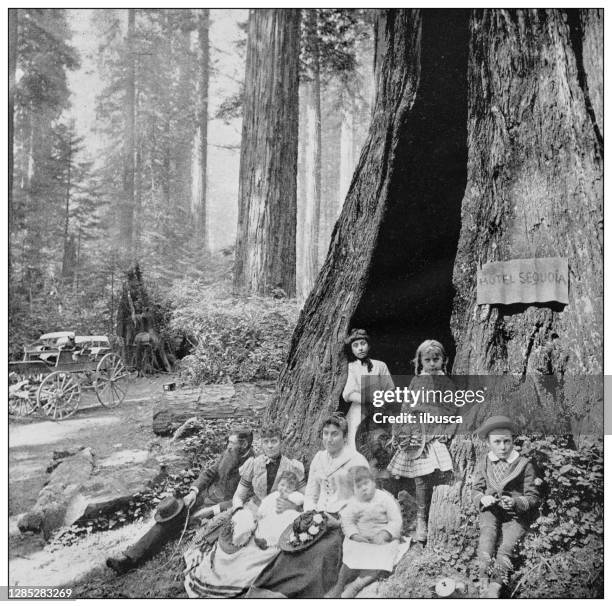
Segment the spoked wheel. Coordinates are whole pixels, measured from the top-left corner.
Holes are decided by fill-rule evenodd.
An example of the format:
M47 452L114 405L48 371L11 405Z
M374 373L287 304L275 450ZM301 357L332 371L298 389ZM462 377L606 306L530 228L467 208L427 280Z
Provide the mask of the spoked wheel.
M75 375L64 372L57 371L50 374L44 378L38 389L37 396L38 405L42 412L49 418L55 420L60 420L69 417L75 413L78 408L81 395L81 387L79 382Z
M28 378L23 378L15 374L9 374L9 395L8 408L9 416L18 418L30 416L36 410L37 404L36 396L37 392L37 384Z
M121 404L125 399L127 392L129 377L129 373L120 356L114 353L108 353L99 362L97 368L97 375L94 386L98 400L104 407L113 408Z

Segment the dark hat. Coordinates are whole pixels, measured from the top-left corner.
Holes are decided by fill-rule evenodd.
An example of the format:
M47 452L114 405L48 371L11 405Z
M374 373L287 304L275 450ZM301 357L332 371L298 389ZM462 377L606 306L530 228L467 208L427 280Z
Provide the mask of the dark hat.
M176 498L173 496L167 496L159 502L155 516L156 522L162 523L173 519L181 512L184 506L184 501L180 498Z
M328 529L327 516L324 512L308 511L302 514L293 521L280 535L278 545L281 550L285 552L298 552L306 549L315 543L324 536ZM318 533L313 535L307 531L313 526L318 527ZM299 539L300 534L308 535L309 539L303 540ZM318 516L321 518L321 522L317 522L313 519Z
M509 417L501 415L496 415L487 419L477 431L479 438L486 439L491 432L496 429L509 429L512 433L514 435L518 434L518 427Z
M362 329L353 329L348 337L344 341L345 345L351 345L355 341L362 339L366 340L369 344L370 338L366 331Z
M243 439L248 441L249 445L252 444L253 438L253 433L251 429L245 426L239 426L235 427L232 427L229 433L231 435L236 435L239 439Z

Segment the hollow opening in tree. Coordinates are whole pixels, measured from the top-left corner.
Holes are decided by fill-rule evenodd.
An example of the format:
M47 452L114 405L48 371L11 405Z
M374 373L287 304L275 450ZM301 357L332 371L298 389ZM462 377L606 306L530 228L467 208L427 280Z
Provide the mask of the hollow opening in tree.
M460 229L461 205L467 179L467 75L469 36L468 11L428 10L423 12L422 33L421 78L414 106L401 128L401 139L393 172L388 209L382 223L364 294L352 319L352 326L366 328L374 338L373 356L386 362L393 374L409 374L413 372L411 361L418 346L425 339L437 339L443 343L452 361L456 347L449 327L454 294L452 275Z

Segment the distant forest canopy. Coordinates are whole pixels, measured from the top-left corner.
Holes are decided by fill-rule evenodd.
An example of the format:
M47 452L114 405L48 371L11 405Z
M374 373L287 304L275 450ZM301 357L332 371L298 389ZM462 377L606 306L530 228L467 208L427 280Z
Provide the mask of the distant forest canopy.
M255 11L195 9L10 9L9 13L9 268L11 331L20 323L33 338L38 330L73 328L54 325L76 322L85 330L113 332L118 296L126 270L138 261L145 277L167 288L177 279L229 280L237 229L240 151L248 132L241 128L244 100L254 82L245 83L249 25ZM299 116L298 158L296 170L296 291L299 300L305 299L322 264L369 125L373 85L374 11L358 9L305 9L299 12L299 85L295 111ZM282 9L260 10L261 21L272 23Z

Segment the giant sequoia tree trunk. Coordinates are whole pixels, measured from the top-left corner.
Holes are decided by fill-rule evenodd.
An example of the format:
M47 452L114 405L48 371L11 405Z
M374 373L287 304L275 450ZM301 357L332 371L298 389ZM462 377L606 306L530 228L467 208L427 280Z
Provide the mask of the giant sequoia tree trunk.
M379 232L391 195L391 183L398 159L397 154L404 124L414 102L419 82L420 54L419 42L421 23L418 11L388 11L383 14L378 25L377 38L377 96L370 132L341 215L332 235L332 242L324 265L304 306L294 333L287 364L279 379L278 391L268 411L268 416L284 426L288 436L287 440L298 453L312 456L319 443L319 426L324 417L337 408L346 375L346 362L342 350L342 343L365 289L374 251L378 241Z
M250 13L247 49L244 108L239 181L239 208L234 286L249 293L268 294L275 289L281 289L289 296L295 295L296 221L296 190L298 123L299 9L256 9Z
M524 10L520 11L475 11L470 22L471 41L469 66L468 183L462 206L462 227L453 277L457 290L451 326L458 346L453 370L456 374L514 374L518 376L548 374L564 377L602 372L603 285L601 223L603 216L601 126L589 90L600 91L603 72L583 63L590 49L600 48L603 32L596 11ZM479 264L510 259L567 256L570 269L569 305L477 306L475 273ZM451 447L455 463L455 484L438 486L434 492L430 522L432 543L448 542L449 531L459 526L468 503L469 481L477 450L469 436L458 437Z

